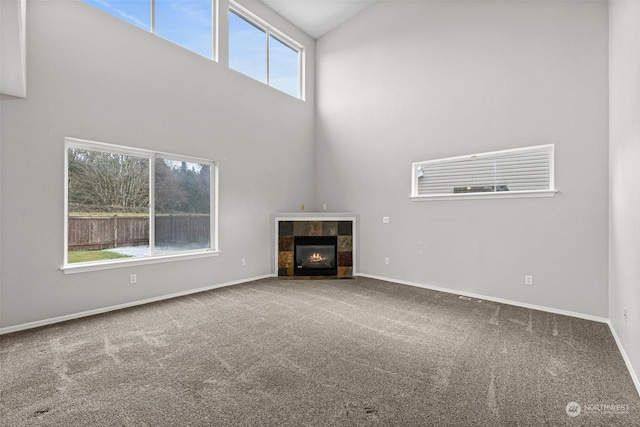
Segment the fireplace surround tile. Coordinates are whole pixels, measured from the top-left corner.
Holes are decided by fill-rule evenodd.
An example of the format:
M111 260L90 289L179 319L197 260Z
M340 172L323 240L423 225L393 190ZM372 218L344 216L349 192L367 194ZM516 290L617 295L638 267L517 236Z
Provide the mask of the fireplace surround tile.
M279 277L297 279L315 279L324 278L342 279L353 277L354 247L354 228L355 224L353 219L345 220L333 218L325 220L317 217L309 218L310 215L317 216L314 214L307 214L307 220L302 214L300 220L288 218L280 221L276 215L276 238L278 251L277 258L277 273ZM337 236L337 276L295 276L294 269L295 265L293 248L295 237L306 237L309 236ZM317 214L320 216L332 214Z
M352 235L353 223L352 221L338 221L338 234L339 236L343 236Z
M338 252L351 252L352 250L352 236L338 236Z
M338 267L352 267L353 263L352 260L352 252L338 252Z
M278 265L279 269L282 268L287 268L291 267L293 270L293 260L294 256L292 251L279 251L278 258Z
M281 236L293 236L294 234L294 225L293 221L280 221L278 225L278 235Z
M294 237L292 236L280 236L278 239L278 243L279 251L289 251L293 252L294 248Z
M310 221L309 224L309 236L324 236L323 231L323 222L321 221Z
M337 221L323 221L322 224L322 235L325 236L337 236L338 234L338 225Z
M310 230L310 228L309 221L294 221L293 224L293 235L296 236L309 236Z

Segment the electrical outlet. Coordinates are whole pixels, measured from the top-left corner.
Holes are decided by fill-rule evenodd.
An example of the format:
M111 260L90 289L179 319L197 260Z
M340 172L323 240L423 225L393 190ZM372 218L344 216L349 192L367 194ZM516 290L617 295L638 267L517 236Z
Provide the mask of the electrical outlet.
M390 222L390 218L385 216L384 218L383 216L383 223L385 224L389 224Z
M390 262L390 261L389 257L385 257L384 262L387 266Z
M129 280L131 285L132 284L136 284L137 282L137 274L131 274Z
M325 204L323 204L323 211L326 211L327 207L327 205Z
M246 265L246 261L243 257L243 259L241 259L241 266L245 266Z
M627 322L628 316L627 308L625 306L623 313L624 322L626 323Z
M531 275L525 275L525 285L532 286L533 286L533 276Z

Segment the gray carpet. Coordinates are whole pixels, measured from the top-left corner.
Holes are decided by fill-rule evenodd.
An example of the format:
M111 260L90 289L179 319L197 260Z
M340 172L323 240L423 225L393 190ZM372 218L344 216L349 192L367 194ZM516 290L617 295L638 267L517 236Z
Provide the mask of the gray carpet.
M306 281L282 280L273 278L239 285L0 337L1 426L507 426L640 426L640 400L610 331L604 324L484 301L462 299L452 295L370 279ZM566 408L571 401L580 404L580 414L575 408L569 417Z

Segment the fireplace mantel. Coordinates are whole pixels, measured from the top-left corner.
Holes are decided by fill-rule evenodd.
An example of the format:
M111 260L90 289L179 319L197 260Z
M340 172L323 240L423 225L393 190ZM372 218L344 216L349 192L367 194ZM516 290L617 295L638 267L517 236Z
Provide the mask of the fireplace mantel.
M295 212L291 213L276 213L271 215L274 266L272 273L280 277L301 279L305 276L295 276L294 271L293 248L293 241L296 236L336 236L338 240L338 276L323 276L322 278L351 278L356 274L358 225L359 214L351 213L305 212ZM306 277L307 278L321 278L316 276Z

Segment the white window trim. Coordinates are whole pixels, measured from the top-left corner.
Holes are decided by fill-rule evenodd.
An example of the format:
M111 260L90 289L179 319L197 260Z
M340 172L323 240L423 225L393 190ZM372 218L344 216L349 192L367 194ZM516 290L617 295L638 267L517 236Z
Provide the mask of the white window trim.
M269 38L272 36L298 52L299 92L300 96L295 98L305 101L305 49L303 45L287 35L238 3L232 0L229 0L229 10L247 21L258 28L266 32L266 47L267 51L266 68L266 73L267 80L266 85L275 89L280 90L270 84L269 67L270 56L269 47ZM238 71L240 74L244 74Z
M530 198L553 197L559 190L533 190L531 191L518 191L500 192L464 194L450 194L434 195L410 196L411 201L427 201L450 200L490 199Z
M219 256L221 252L213 250L208 250L200 252L186 252L178 254L166 255L161 255L142 257L131 259L126 258L100 262L71 264L61 267L60 270L67 274L72 274L122 268L170 262L175 261L187 260L212 257Z
M67 274L78 273L159 263L216 256L220 254L218 247L218 169L216 162L208 159L142 149L67 137L65 141L64 170L64 234L63 239L64 243L63 250L64 255L63 264L60 270ZM149 225L149 242L150 252L153 251L155 232L155 219L151 212L155 196L153 175L155 166L153 159L157 156L179 161L196 162L210 166L212 183L210 187L210 211L212 216L210 230L210 248L184 251L178 253L149 255L141 257L68 264L68 151L71 147L95 151L110 152L141 157L149 159L149 202L150 206Z
M555 187L555 144L546 144L537 146L527 147L474 154L412 163L411 174L411 191L410 200L415 201L467 200L480 199L495 199L528 198L553 197L558 191ZM417 168L427 163L433 164L457 160L462 160L480 157L488 157L499 154L514 153L544 148L551 148L550 165L549 189L539 190L515 191L507 191L468 193L453 193L422 195L417 194L418 183Z

